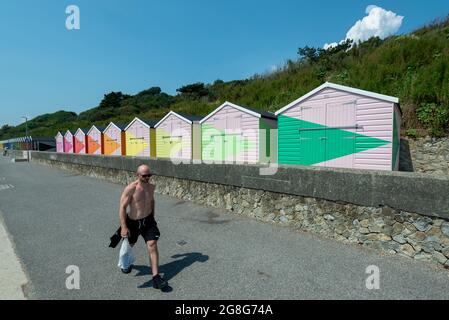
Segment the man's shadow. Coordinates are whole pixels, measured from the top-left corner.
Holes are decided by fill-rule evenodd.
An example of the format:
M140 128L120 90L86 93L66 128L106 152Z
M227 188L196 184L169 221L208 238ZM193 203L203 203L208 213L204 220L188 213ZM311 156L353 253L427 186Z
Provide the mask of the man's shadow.
M191 253L177 254L170 257L175 259L183 257L182 259L173 261L163 265L159 267L159 272L163 274L164 279L168 281L173 278L184 269L190 266L196 262L204 262L208 260L209 256L202 254L198 252L189 252ZM136 265L132 267L139 272L134 276L148 276L152 274L150 266L144 265ZM148 288L153 286L152 280L150 280L137 287L139 288ZM170 292L173 290L169 285L163 292Z

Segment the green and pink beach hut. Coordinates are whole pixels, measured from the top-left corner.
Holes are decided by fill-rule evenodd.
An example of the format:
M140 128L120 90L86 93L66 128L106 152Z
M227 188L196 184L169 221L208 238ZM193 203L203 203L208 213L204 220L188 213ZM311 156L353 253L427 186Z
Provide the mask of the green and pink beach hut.
M278 160L280 164L335 167L363 169L386 170L398 170L399 156L401 112L398 98L327 82L274 113L278 116Z
M230 102L225 102L200 121L201 126L202 146L202 160L214 162L253 163L271 163L276 162L276 139L272 138L277 126L277 117L271 113L237 105Z

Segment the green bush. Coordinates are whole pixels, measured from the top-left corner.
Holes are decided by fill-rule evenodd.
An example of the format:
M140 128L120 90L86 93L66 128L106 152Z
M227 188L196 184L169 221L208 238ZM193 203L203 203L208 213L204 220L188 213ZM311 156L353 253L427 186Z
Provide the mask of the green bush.
M411 138L416 139L418 137L418 133L416 129L409 128L411 129L406 130L406 135Z
M446 106L438 105L434 103L423 103L417 110L417 116L420 122L426 126L430 131L431 135L435 137L439 137L444 136L449 123L449 108Z

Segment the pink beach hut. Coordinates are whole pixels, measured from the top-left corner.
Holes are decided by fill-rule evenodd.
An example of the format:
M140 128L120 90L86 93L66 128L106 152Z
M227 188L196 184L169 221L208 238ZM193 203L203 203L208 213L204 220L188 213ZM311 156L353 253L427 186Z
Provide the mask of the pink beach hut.
M63 153L64 151L64 137L63 135L59 130L56 136L55 135L56 147L56 152Z
M64 153L73 153L73 137L74 137L71 131L69 130L67 130L64 136Z

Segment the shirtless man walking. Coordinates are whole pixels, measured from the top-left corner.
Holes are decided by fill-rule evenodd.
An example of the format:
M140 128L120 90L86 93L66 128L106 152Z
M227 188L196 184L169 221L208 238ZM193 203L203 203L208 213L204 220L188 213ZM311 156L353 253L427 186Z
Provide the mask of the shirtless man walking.
M168 284L159 274L158 267L158 261L159 257L157 244L160 234L155 218L154 207L155 207L154 196L155 185L148 183L151 176L150 169L147 165L140 165L137 170L137 175L138 179L127 186L122 193L120 201L119 216L121 227L121 237L127 237L131 247L136 243L139 235L144 238L149 253L153 279L153 287L157 289L164 289ZM127 273L131 272L132 266L127 269L122 269L122 272ZM128 205L130 209L128 214L125 213Z

